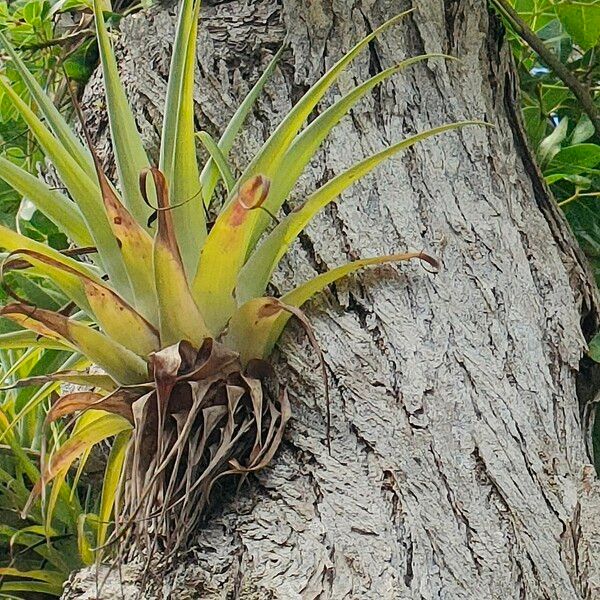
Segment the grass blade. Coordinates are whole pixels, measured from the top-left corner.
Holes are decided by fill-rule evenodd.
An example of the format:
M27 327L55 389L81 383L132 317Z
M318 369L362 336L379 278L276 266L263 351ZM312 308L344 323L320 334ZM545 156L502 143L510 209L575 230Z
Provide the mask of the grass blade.
M101 547L105 544L109 526L109 522L112 514L115 509L122 475L127 455L127 450L131 436L130 431L123 431L114 440L107 463L103 483L101 501L98 516L99 521L97 537L97 547Z
M33 331L24 330L0 334L0 349L4 350L13 349L23 349L35 346L39 348L65 350L70 349L66 345L58 340L47 338L40 338Z

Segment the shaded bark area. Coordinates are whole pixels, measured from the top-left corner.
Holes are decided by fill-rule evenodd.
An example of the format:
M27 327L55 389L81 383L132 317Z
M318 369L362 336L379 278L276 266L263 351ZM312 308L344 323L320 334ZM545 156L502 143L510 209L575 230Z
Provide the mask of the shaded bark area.
M578 400L576 382L586 339L581 323L595 321L595 292L564 220L548 195L524 139L516 108L517 86L500 30L482 0L419 0L416 12L383 36L351 66L328 101L380 69L421 52L448 52L462 62L427 61L385 83L336 128L285 207L288 211L314 187L366 155L419 130L452 121L475 117L494 123L495 129L471 128L436 138L385 164L317 219L281 266L274 285L281 292L315 273L354 258L422 249L439 257L444 267L436 276L415 265L372 269L341 284L312 303L309 314L324 352L332 384L332 453L327 452L323 389L309 344L293 326L281 344L277 368L289 387L294 415L285 441L271 468L245 484L235 499L219 502L198 537L198 546L174 573L162 574L143 597L281 599L470 599L491 598L576 600L600 595L600 491L591 462L586 408ZM199 56L198 123L213 133L219 132L286 34L290 46L238 143L232 163L243 166L301 92L356 41L408 4L398 0L215 0L204 3ZM172 10L162 9L124 19L120 43L122 71L150 151L155 153L175 21ZM89 116L101 139L107 126L97 79L85 95ZM95 598L95 581L85 571L73 581L66 598ZM116 573L105 587L102 597L115 598L121 593ZM124 597L132 597L134 584L129 582ZM133 567L124 577L136 581Z

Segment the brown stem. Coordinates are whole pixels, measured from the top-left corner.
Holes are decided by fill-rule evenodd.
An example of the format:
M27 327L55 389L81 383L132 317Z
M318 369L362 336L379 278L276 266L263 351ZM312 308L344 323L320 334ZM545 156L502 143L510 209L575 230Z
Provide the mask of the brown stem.
M58 45L63 46L69 44L82 38L93 36L93 30L87 28L82 30L81 30L59 38L56 38L42 42L24 45L19 47L20 50L31 50L36 51Z
M572 92L579 101L583 109L590 119L594 127L596 135L600 137L600 112L594 103L593 99L587 87L582 84L576 76L571 73L555 54L546 47L543 42L528 26L519 16L507 0L492 0L492 4L501 12L510 23L516 32L540 58Z

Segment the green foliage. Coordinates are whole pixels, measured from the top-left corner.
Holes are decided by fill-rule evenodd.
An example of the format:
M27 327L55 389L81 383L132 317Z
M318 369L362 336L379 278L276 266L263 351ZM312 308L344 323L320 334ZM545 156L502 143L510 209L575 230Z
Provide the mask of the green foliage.
M85 8L85 3L78 0L68 2L52 2L48 0L19 0L12 2L0 1L0 31L17 50L29 71L57 105L65 104L64 72L75 82L82 84L86 82L98 62L97 46L92 32L78 25L66 25L61 18L61 11ZM17 229L26 235L60 250L67 247L67 237L19 191L0 178L0 223ZM8 96L0 88L0 140L5 158L35 175L38 164L44 157L28 127ZM3 73L11 82L13 88L26 103L31 101L29 90L9 56L0 56Z
M413 135L343 171L306 198L305 203L273 229L268 215L281 214L285 199L329 133L368 92L397 73L424 60L447 60L447 56L430 54L409 59L378 74L340 98L307 125L312 113L353 59L410 11L391 19L355 45L314 84L282 120L242 173L233 173L227 157L246 116L274 67L279 53L243 103L219 140L194 130L194 78L199 0L182 0L168 85L159 169L151 167L119 76L101 2L94 0L97 45L102 67L119 190L107 180L91 146L80 142L47 94L48 86L0 34L0 42L10 56L14 77L0 77L0 90L65 185L65 194L30 176L26 167L0 158L0 177L25 194L30 205L45 214L45 237L17 226L18 231L0 225L0 247L5 252L1 275L19 301L4 301L0 314L31 333L19 329L0 334L0 348L52 355L70 351L71 369L96 364L105 374L94 376L46 366L46 378L24 381L29 385L57 386L59 381L85 383L88 389L59 397L35 431L43 440L50 426L52 454L27 482L34 488L23 511L29 515L45 491L44 527L48 530L59 516L66 488L77 489L76 481L95 445L114 439L98 506L75 505L68 531L76 527L80 560L91 560L108 535L121 536L109 524L118 493L123 500L116 516L162 540L170 553L184 545L190 527L207 501L212 484L225 473L245 474L267 464L279 445L290 410L284 394L273 402L257 392L258 379L245 391L248 364L268 358L289 317L321 289L356 270L370 265L416 259L435 264L435 260L419 252L361 259L319 275L277 300L263 296L277 265L295 239L321 210L385 160L427 138L481 121L453 123ZM214 191L222 178L228 195L211 227L204 210L219 196ZM96 251L89 261L60 251L66 244L93 245ZM40 401L20 409L13 417L18 422L44 404ZM205 165L198 164L197 147L200 139L211 155ZM202 447L193 462L180 455L190 443ZM241 383L210 398L213 389L237 378ZM74 427L60 426L62 417L77 414ZM185 485L196 480L202 484L184 492ZM221 441L213 442L212 432L221 431ZM185 526L172 527L180 514ZM128 468L125 486L122 471Z
M14 387L2 392L3 399L0 411L0 597L32 599L34 591L53 596L60 596L63 582L72 570L83 565L78 548L77 520L87 507L91 509L95 496L90 482L81 481L79 486L74 486L74 472L69 474L57 489L56 507L50 520L45 515L39 500L23 515L32 489L42 481L39 467L41 454L46 446L50 448L66 434L62 424L55 424L51 430L45 430L43 425L51 399L59 389L59 384L50 382L38 386ZM0 350L0 385L7 388L23 379L39 376L73 363L73 358L61 350Z
M520 74L522 106L526 129L544 175L558 203L562 207L581 246L591 262L598 282L600 282L600 139L583 107L571 90L561 80L517 34L510 35ZM600 0L513 0L512 4L520 17L588 91L596 106L600 109Z

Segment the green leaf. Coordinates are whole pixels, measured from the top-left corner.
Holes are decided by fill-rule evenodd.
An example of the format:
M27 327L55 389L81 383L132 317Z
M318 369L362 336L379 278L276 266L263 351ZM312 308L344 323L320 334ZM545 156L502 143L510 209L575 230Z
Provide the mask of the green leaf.
M588 352L588 356L595 361L600 363L600 333L597 333L592 339L589 344Z
M24 509L24 513L28 512L30 505L41 492L43 486L48 484L58 477L63 477L71 467L74 462L79 459L95 445L109 438L115 437L124 431L131 430L131 424L124 418L118 415L101 413L96 410L94 415L89 411L80 417L87 423L82 427L77 428L52 456L48 464L44 466L42 476L36 484Z
M184 0L181 6L172 59L164 115L160 162L160 169L164 174L170 189L174 227L185 271L190 279L195 274L201 249L206 235L205 213L203 208L196 151L194 113L194 77L196 62L197 23L199 18L200 0Z
M544 173L549 175L558 172L571 175L586 174L600 163L600 146L595 144L587 143L583 143L566 147L557 152L545 170Z
M161 346L165 347L186 339L199 349L205 337L211 337L203 316L193 297L185 273L175 234L166 181L159 169L151 169L157 194L158 208L158 227L154 242L154 272L158 302L159 324Z
M4 34L0 33L0 41L9 55L16 69L52 130L66 150L90 178L94 172L90 153L81 143L65 119L28 69L8 41Z
M127 450L131 436L130 431L122 431L115 439L112 445L110 454L107 463L103 483L100 510L98 516L99 523L97 537L97 547L103 546L106 541L106 538L112 513L116 506L117 498L127 454Z
M33 594L47 594L56 597L60 597L63 591L62 583L58 585L42 582L32 581L3 581L0 585L0 593L6 594L13 592L30 592Z
M539 106L529 106L523 108L523 116L528 137L533 148L537 148L544 137L548 126L547 122Z
M94 0L94 11L98 43L103 71L106 98L111 132L111 136L117 169L125 204L140 225L145 226L152 211L150 207L145 204L139 189L139 178L141 171L149 167L149 162L140 137L133 114L129 105L125 91L119 77L117 66L104 21L100 0Z
M10 98L13 104L18 110L31 129L44 151L52 161L61 178L79 207L83 215L94 240L103 264L115 288L128 300L132 301L132 293L118 244L113 234L108 222L98 184L92 181L71 156L34 113L12 88L5 78L0 76L0 86Z
M409 67L422 61L437 58L452 59L452 57L442 54L426 54L410 58L377 74L353 89L312 121L294 140L287 150L276 172L274 172L269 195L265 203L265 208L273 214L277 213L308 163L331 131L367 93L392 76ZM253 237L255 241L261 232L260 228L255 231Z
M479 121L465 121L437 127L408 138L360 162L331 180L308 197L304 204L285 217L263 241L250 257L240 272L235 291L235 295L238 305L263 294L277 265L295 239L318 212L331 202L337 199L342 192L366 175L383 161L427 138L468 125L487 125Z
M61 587L64 580L64 575L61 573L43 569L24 571L14 568L4 567L0 569L0 577L8 576L13 577L17 577L25 579L30 579L54 584Z
M97 65L98 55L98 48L96 40L90 39L85 41L77 48L73 52L69 53L63 64L67 77L75 81L81 85L85 85L92 75Z
M571 144L574 145L584 142L594 135L595 130L593 125L589 117L586 114L582 115L573 131L571 139Z
M79 554L81 556L83 563L87 566L91 566L94 562L94 554L86 529L86 525L88 520L95 522L97 517L93 514L83 513L79 515L77 526L77 538Z
M228 346L240 354L243 364L254 358L265 359L269 356L292 314L286 307L300 308L303 304L332 283L366 266L415 259L420 259L437 268L437 261L423 253L405 253L395 255L381 256L354 261L319 275L284 295L278 300L267 297L255 298L245 303L236 311L231 319L224 342Z
M512 0L512 4L519 15L529 26L533 31L537 32L551 21L556 18L555 12L553 4L553 0Z
M203 131L196 134L210 155L210 160L214 162L223 181L228 194L232 191L235 184L235 179L225 157L217 144L208 132Z
M225 161L226 160L232 147L236 137L240 130L247 116L254 105L264 86L272 74L280 58L285 46L282 46L273 58L259 79L242 102L229 122L217 145ZM202 171L200 178L203 199L206 206L210 205L219 176L219 169L212 157L206 164Z
M551 134L542 140L537 151L539 161L542 166L546 165L559 151L562 143L566 137L568 132L568 118L563 118L555 128Z
M21 330L12 332L0 334L0 349L6 350L9 349L25 349L34 346L42 348L64 350L69 348L65 344L57 340L46 338L41 338L32 331L24 330Z
M0 315L8 317L23 326L41 335L60 341L64 340L67 344L78 350L103 369L117 382L126 385L141 383L148 380L148 372L146 362L125 347L88 326L53 312L42 309L34 309L30 306L15 302L0 308Z
M600 3L593 1L585 1L567 0L556 5L556 11L561 21L567 31L572 37L576 44L580 46L583 50L587 50L595 46L600 38Z

